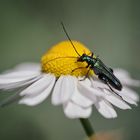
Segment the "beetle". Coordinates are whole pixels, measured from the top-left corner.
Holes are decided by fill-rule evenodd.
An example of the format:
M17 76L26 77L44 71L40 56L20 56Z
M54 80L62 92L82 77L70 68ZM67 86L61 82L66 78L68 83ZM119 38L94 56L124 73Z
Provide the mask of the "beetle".
M103 82L108 85L108 86L111 90L112 91L116 94L116 93L112 88L112 87L119 91L123 90L122 89L122 85L120 81L114 74L112 68L107 67L99 58L100 57L93 57L93 52L89 55L84 53L81 55L79 54L70 38L67 32L63 23L61 22L62 27L66 35L69 40L75 51L78 55L79 56L77 60L77 62L86 62L87 64L86 68L89 68L89 70L93 70L95 74L96 75L97 75L99 79ZM88 72L86 76L86 77L88 76Z
M87 64L86 68L88 68L88 67L92 70L94 71L95 75L97 75L100 80L109 86L110 89L113 90L111 87L111 86L116 89L120 91L122 90L122 85L120 81L113 73L113 72L112 68L108 68L97 56L97 58L93 58L93 52L91 56L88 55L84 53L85 54L81 54L83 55L79 57L77 61L80 62L86 62Z

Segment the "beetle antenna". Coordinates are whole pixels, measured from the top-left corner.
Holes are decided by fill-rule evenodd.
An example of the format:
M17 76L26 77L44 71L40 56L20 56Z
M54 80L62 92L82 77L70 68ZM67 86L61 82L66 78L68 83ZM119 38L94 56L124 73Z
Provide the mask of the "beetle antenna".
M62 21L61 23L62 27L67 37L74 49L76 53L80 56L81 56L76 49L72 41L69 36L63 23Z

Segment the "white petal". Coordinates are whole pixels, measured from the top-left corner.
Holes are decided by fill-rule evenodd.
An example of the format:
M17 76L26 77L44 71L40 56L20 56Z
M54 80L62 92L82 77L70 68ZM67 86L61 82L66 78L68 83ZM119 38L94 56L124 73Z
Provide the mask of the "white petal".
M40 73L39 71L33 71L26 70L22 71L14 71L6 73L7 72L5 72L0 75L0 78L12 78L25 77L32 76L36 75Z
M23 70L21 71L25 70L36 71L40 71L41 69L40 63L28 62L20 64L15 67L15 70Z
M61 104L68 101L71 96L73 95L75 88L76 85L75 84L76 78L72 77L74 76L70 76L66 75L68 76L61 76L56 83L52 94L52 104L57 105Z
M117 116L117 114L113 107L112 108L111 104L104 100L99 100L95 105L95 106L97 109L99 113L101 113L104 117L109 119L110 118L116 118Z
M82 107L86 107L84 108L90 107L93 103L93 101L87 97L82 94L80 90L79 92L78 89L75 89L75 91L71 99L74 103ZM85 92L85 94L86 94L86 93Z
M3 73L5 74L6 73L10 73L20 71L27 71L36 72L40 72L41 71L41 67L39 63L23 63L19 64L15 67L12 69L7 70Z
M108 88L106 84L102 84L104 83L97 81L99 80L95 80L95 81L91 79L92 85L93 88L96 88L92 90L95 92L93 93L97 95L96 96L102 97L109 101L116 106L122 109L131 109L129 108L131 107L126 104L123 104L122 106L123 101L120 100L120 101L112 95L115 94ZM123 87L122 91L118 91L114 89L114 91L120 95L125 101L131 104L135 104L136 106L136 102L140 99L139 98L138 94L137 94L133 91L125 87ZM111 98L113 98L113 100L117 100L117 102L113 102ZM110 95L109 92L108 93L107 95L107 91L109 91L110 91ZM117 103L118 101L119 103L119 104ZM105 92L106 90L106 94Z
M110 88L108 87L107 84L104 83L100 80L95 77L92 77L91 79L90 77L91 85L93 88L98 88L105 89L103 88L108 89Z
M7 91L16 90L14 89L19 88L27 86L33 83L42 77L41 76L41 75L38 76L30 80L23 81L14 83L6 84L0 85L0 89L5 90L3 91Z
M91 107L87 108L83 108L77 105L72 102L68 102L68 103L64 105L64 112L67 117L72 119L77 118L87 118L91 115L92 109Z
M84 94L85 94L85 96L91 99L95 102L96 100L96 96L100 97L103 96L104 96L104 93L100 88L96 87L91 86L93 85L89 86L88 87L85 83L84 85L84 82L79 82L78 86L79 90L81 87L81 93Z
M138 80L136 80L132 79L130 75L126 70L122 69L114 69L114 73L117 78L118 76L118 78L121 82L123 85L134 86L140 86L140 81Z
M21 96L26 95L35 95L39 93L40 93L45 90L47 86L51 83L51 79L52 80L54 76L49 74L45 74L41 76L43 77L41 78L34 83L30 86L24 90L20 93Z
M96 100L96 96L98 96L100 98L101 97L107 100L114 105L122 109L130 109L131 107L122 100L119 96L117 97L118 96L113 94L115 93L113 93L107 89L105 87L104 89L102 88L97 87L99 88L95 89L97 88L93 89L95 88L89 88L85 89L87 90L87 97L88 95L90 99L95 98L95 99L94 103ZM82 85L83 90L84 92L84 86L87 87L84 85ZM96 82L93 83L98 84Z
M91 84L90 80L88 79L87 79L83 81L79 81L77 87L78 87L78 91L82 94L81 95L89 99L89 104L88 102L89 105L94 103L95 101L96 103L96 94L95 96L93 88L91 88ZM88 84L90 82L90 84L89 85L85 83L87 83L88 80Z
M45 100L51 92L55 82L55 78L54 75L50 81L50 84L49 82L47 86L46 84L46 88L42 91L41 92L41 93L38 91L39 92L31 95L27 95L22 98L19 102L19 104L25 104L31 106L37 105L38 104Z
M123 87L122 91L118 92L120 96L122 96L123 99L127 102L131 104L137 105L138 100L139 102L139 97L137 93L134 91L126 87Z
M19 71L21 72L18 71L16 72L14 72L0 75L0 85L9 84L19 82L28 80L34 78L39 75L41 74L38 72L24 71Z
M84 79L85 77L78 77L78 80L80 83L84 84L89 87L91 86L91 81L88 78ZM83 79L84 79L84 80Z
M108 90L104 89L104 93L105 91L104 95L103 99L104 98L111 103L117 107L121 109L131 109L131 108L128 104L123 101L123 99L120 99L122 98L118 96L113 93L112 93Z
M123 79L131 76L129 75L131 74L127 73L129 72L123 69L117 68L113 70L115 75L119 78Z

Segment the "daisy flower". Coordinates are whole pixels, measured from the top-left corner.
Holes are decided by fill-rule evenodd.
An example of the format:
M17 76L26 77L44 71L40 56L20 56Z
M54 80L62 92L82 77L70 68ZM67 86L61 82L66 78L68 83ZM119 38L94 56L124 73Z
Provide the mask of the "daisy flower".
M114 88L113 90L118 93L116 95L108 86L98 79L98 77L94 74L93 70L86 68L87 64L86 62L77 62L78 57L77 54L69 41L63 41L54 46L48 50L41 60L41 64L33 63L27 63L21 64L12 69L5 72L0 75L0 89L5 91L18 90L19 88L18 97L18 104L24 104L30 106L34 106L39 104L45 100L46 100L49 95L51 95L51 100L53 105L62 105L65 115L70 118L87 118L91 115L92 109L93 104L100 114L101 114L106 118L114 118L118 116L113 106L117 107L124 110L127 109L131 109L130 104L136 105L139 100L138 94L126 86L139 86L140 82L137 80L133 80L130 76L125 70L119 69L114 69L114 74L121 82L123 86L122 91L116 91ZM81 56L84 53L89 54L92 52L88 49L82 44L76 41L72 41L76 49ZM86 75L89 70L88 77L84 80L80 80Z

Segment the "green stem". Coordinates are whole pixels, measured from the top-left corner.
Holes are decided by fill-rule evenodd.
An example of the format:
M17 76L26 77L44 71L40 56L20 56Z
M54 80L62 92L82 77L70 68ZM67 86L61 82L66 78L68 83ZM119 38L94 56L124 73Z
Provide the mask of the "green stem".
M96 133L94 131L89 120L87 119L80 118L80 121L88 137L90 137L94 134Z

